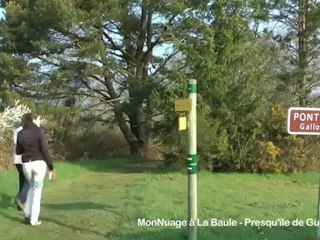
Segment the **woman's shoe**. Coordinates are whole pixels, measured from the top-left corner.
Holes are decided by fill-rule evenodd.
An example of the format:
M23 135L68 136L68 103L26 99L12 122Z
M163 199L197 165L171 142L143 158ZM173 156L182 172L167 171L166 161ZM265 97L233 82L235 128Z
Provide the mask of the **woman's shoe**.
M42 222L40 221L35 222L37 223L30 223L31 226L38 226L42 224Z
M38 226L42 224L42 222L40 218L39 218L37 222L35 223L31 223L29 219L29 224L32 226Z
M32 223L30 222L30 218L29 217L25 217L25 221L24 219L25 224L33 226L37 226L42 224L42 221L39 219L36 223Z
M17 207L17 208L19 211L23 211L24 207L24 206L20 201L19 199L16 199L15 203Z

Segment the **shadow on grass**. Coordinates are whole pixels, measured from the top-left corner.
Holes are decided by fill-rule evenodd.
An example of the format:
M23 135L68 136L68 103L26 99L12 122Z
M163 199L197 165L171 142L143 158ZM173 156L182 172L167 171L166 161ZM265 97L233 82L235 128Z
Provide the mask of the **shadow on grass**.
M53 204L43 204L44 208L58 210L70 210L68 211L77 210L105 210L113 212L115 212L111 206L97 203L89 202L73 202L71 203L61 203Z
M0 196L0 209L4 209L13 207L14 205L13 206L14 199L13 197L7 194L3 193L1 193Z
M79 226L72 225L65 222L56 220L56 219L45 217L42 218L42 219L47 222L50 222L59 226L60 227L67 228L73 231L77 231L82 232L88 234L92 234L100 236L107 237L108 236L107 232L106 234L87 228L86 228Z
M119 158L103 160L86 160L72 161L71 163L82 167L90 171L101 172L105 172L122 173L126 174L143 173L153 173L162 174L160 173L166 174L175 171L173 170L167 169L163 167L163 162L159 160L149 160L133 158Z
M16 209L16 211L18 211L15 205L14 204L14 197L11 196L7 194L3 193L1 193L0 196L0 215L4 217L5 218L12 220L10 221L19 222L23 222L24 219L13 216L7 213L12 211L12 209Z
M300 240L317 240L316 235L316 229L313 227L304 227L270 228L261 228L245 227L229 227L209 228L211 227L203 228L198 228L198 239L205 240L232 240ZM145 229L145 228L133 233L115 233L111 234L111 239L120 239L143 240L166 240L170 239L179 240L188 240L188 229L174 229L170 228L166 229Z

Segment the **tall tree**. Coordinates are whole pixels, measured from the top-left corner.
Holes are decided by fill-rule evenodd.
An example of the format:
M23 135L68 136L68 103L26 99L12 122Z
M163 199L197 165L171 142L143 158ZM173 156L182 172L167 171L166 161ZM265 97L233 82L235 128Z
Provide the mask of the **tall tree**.
M273 70L276 66L274 45L271 37L262 33L257 34L250 26L252 22L266 20L264 6L256 5L256 1L243 1L217 0L201 6L196 10L186 11L175 34L176 38L176 46L182 51L183 59L178 67L181 73L176 73L175 79L181 79L181 83L177 88L175 92L170 89L168 95L174 96L175 93L179 93L181 85L185 84L188 77L193 77L198 80L199 94L198 115L199 127L198 131L199 151L202 161L207 161L210 169L221 170L235 170L249 168L250 162L254 157L259 141L263 141L260 120L269 103L271 93L270 82L275 76ZM173 132L171 139L177 133ZM175 146L184 146L176 143ZM183 140L177 138L177 142ZM171 119L169 115L166 119Z
M7 1L5 18L0 25L5 36L1 39L1 50L27 63L36 76L23 81L11 78L11 82L19 90L32 86L32 93L35 91L47 95L63 96L78 95L98 99L101 103L110 105L114 113L114 117L129 145L133 154L139 153L143 154L147 147L152 125L152 117L158 112L153 108L152 93L162 83L156 81L155 77L175 53L160 57L154 57L155 48L171 41L167 37L167 30L169 26L173 26L177 16L187 7L179 1L162 3L154 0L120 0L106 1L102 0L94 1L78 0L74 1L64 0L37 0L27 1Z
M271 13L270 11L271 20L276 21L281 29L276 34L276 38L279 42L283 50L283 58L280 59L281 68L279 76L283 86L282 89L286 91L290 91L291 95L289 104L298 104L303 107L317 103L320 97L316 90L319 88L319 79L320 73L318 69L319 56L320 24L320 2L316 0L289 0L285 1L270 1Z

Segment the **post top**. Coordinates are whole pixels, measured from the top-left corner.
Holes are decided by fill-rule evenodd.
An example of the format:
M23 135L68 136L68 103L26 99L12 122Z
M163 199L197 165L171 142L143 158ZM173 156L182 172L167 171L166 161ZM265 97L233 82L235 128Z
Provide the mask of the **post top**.
M189 79L189 84L197 84L197 80L195 79Z

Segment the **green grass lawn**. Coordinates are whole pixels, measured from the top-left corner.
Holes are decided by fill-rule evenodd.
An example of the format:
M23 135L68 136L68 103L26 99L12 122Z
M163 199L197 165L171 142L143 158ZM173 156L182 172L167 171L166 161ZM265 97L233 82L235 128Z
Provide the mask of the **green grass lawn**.
M17 176L14 169L0 174L0 239L9 240L83 240L117 239L140 240L172 240L187 239L188 228L164 227L159 226L149 227L138 226L138 219L153 220L157 219L174 220L187 220L187 174L175 172L156 171L150 164L146 164L130 159L114 159L102 161L84 161L73 163L57 163L58 180L53 183L46 181L43 196L41 216L43 221L42 225L35 228L22 224L23 216L16 209L13 204L13 200L17 187ZM317 214L318 174L296 174L288 176L278 175L224 174L216 174L201 172L198 178L198 215L200 223L204 224L208 221L209 226L202 226L198 228L198 240L301 240L315 239L316 231L315 227L302 226L298 227L271 227L245 226L245 219L261 220L274 220L282 218L291 222L296 219L301 220L305 225L308 218L316 219ZM239 222L239 226L221 227L211 226L211 220L215 218L221 220L233 219Z

